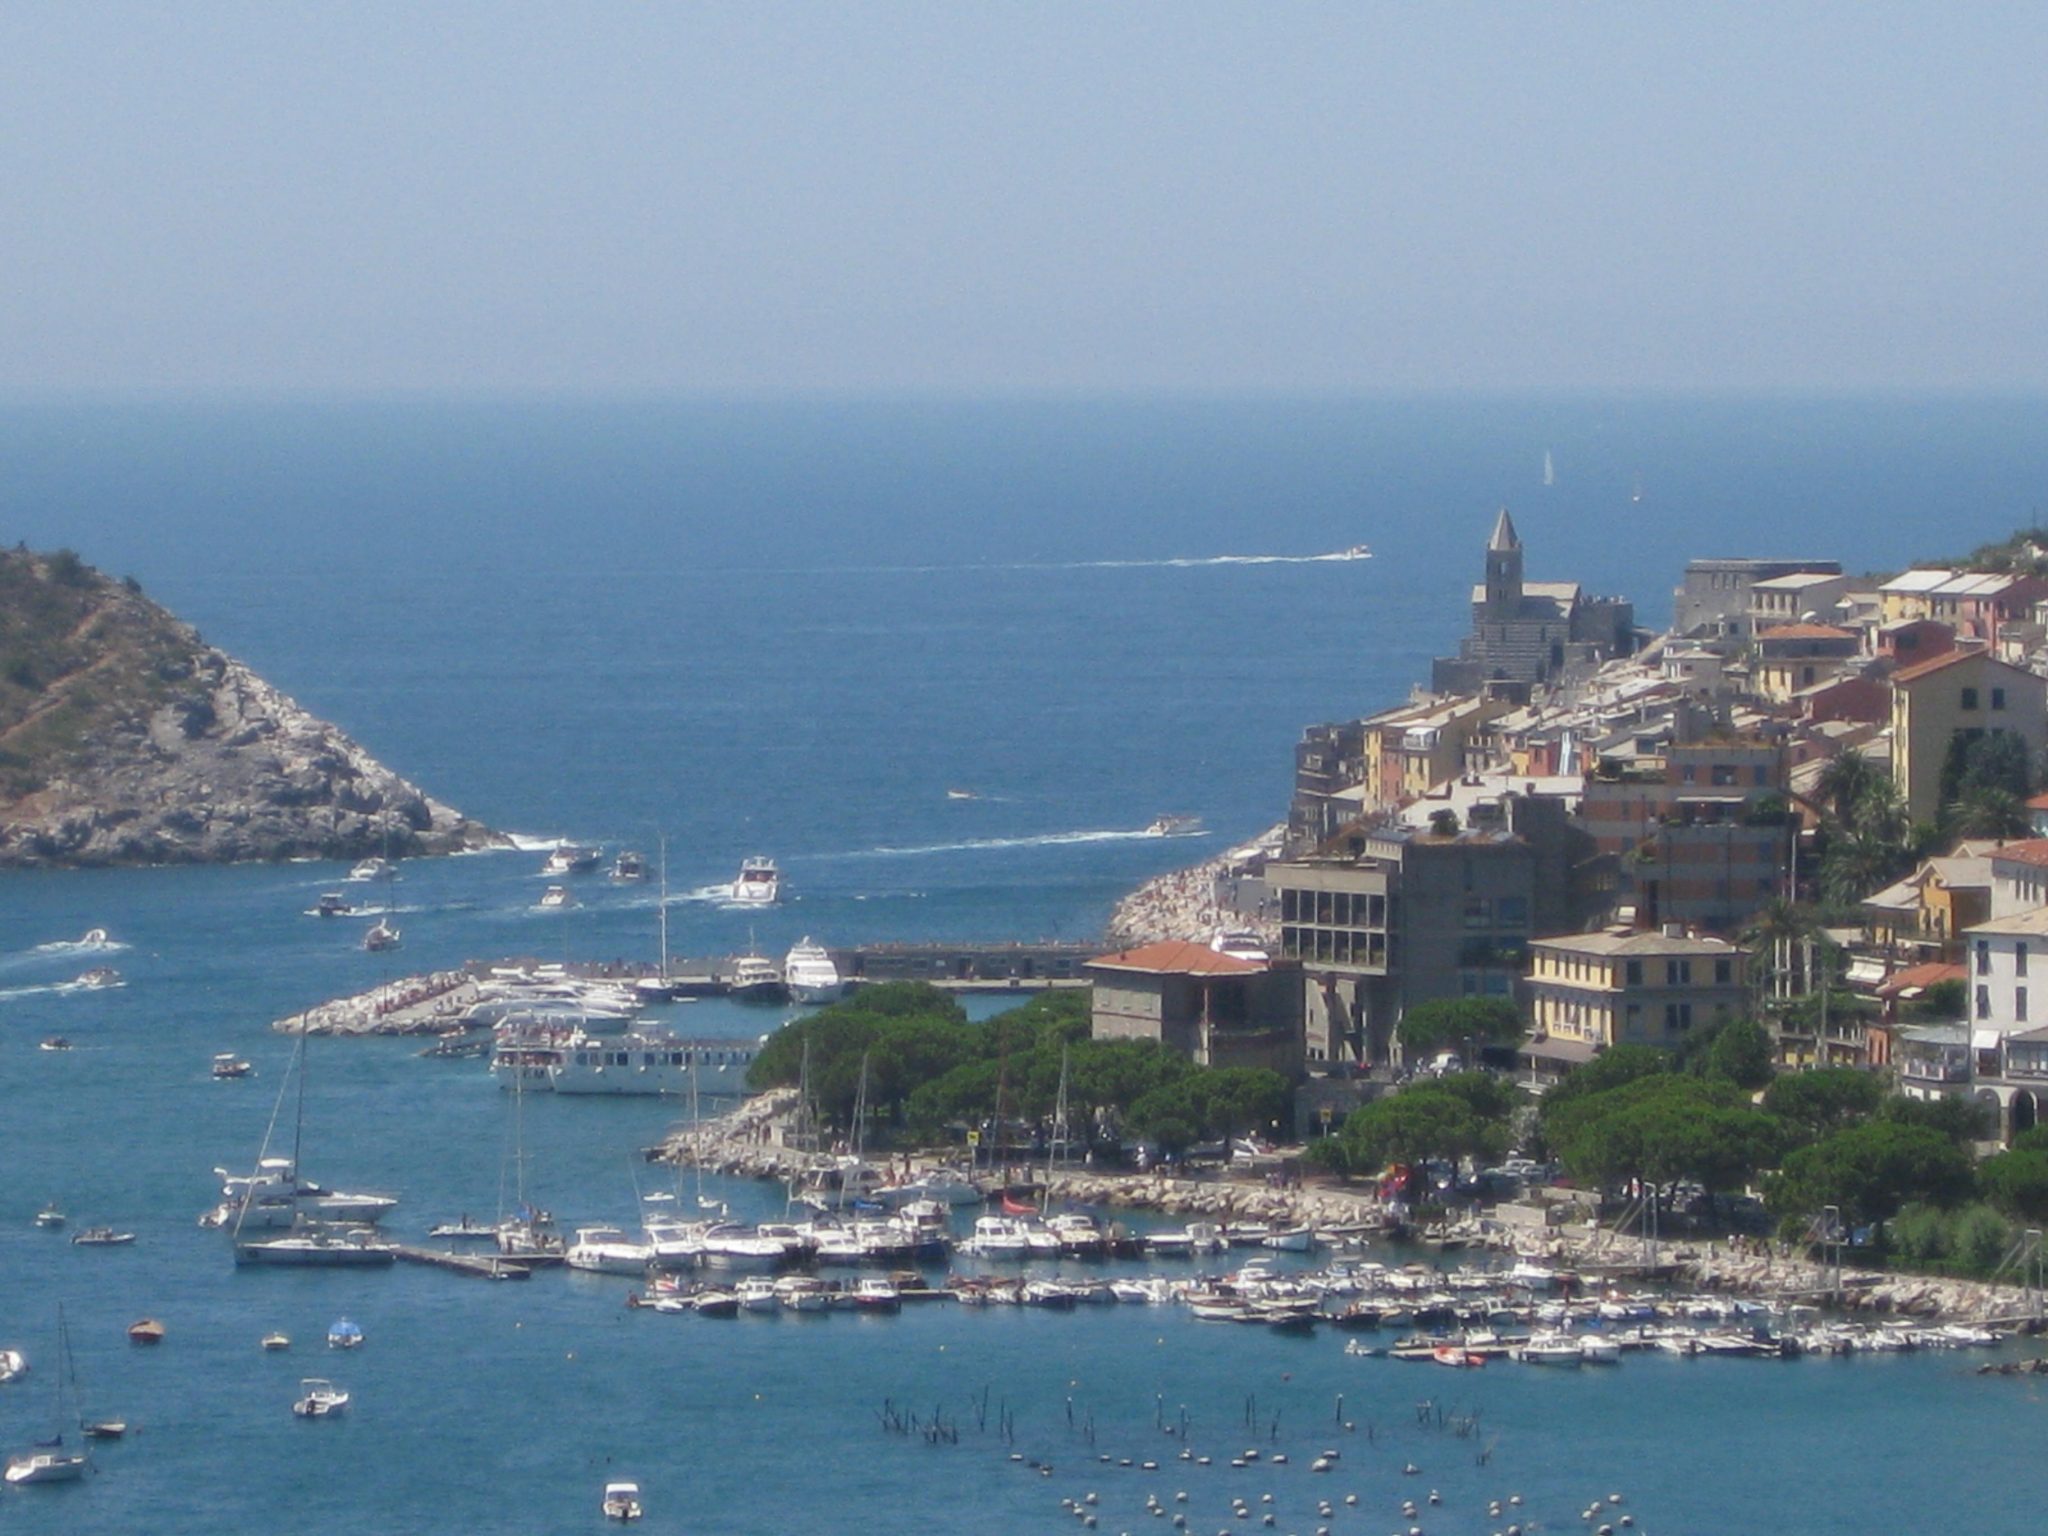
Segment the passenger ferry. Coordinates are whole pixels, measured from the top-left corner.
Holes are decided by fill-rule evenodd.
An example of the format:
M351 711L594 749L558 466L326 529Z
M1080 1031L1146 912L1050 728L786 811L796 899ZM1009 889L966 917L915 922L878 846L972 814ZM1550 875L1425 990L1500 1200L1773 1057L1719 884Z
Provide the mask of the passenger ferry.
M694 1091L703 1096L740 1095L746 1091L746 1074L759 1050L758 1042L742 1040L691 1040L664 1033L634 1033L598 1038L578 1031L556 1038L515 1037L499 1042L492 1051L491 1070L502 1086L571 1094L684 1095Z

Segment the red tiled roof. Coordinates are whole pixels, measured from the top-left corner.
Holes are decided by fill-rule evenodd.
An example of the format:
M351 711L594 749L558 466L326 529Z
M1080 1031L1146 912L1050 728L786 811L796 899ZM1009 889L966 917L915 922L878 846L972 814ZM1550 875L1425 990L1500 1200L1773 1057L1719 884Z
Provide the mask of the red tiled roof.
M1904 968L1892 974L1877 989L1880 996L1893 996L1909 988L1925 989L1943 981L1961 981L1966 979L1966 968L1960 964L1929 962Z
M2048 793L2042 793L2028 798L2024 803L2026 809L2048 809Z
M1969 661L1981 661L2024 676L2032 676L2023 669L1998 660L1983 649L1974 647L1949 651L1931 659L1899 670L1891 677L1894 683L1909 683L1943 669Z
M1781 639L1854 639L1854 632L1839 627L1814 623L1796 622L1772 626L1758 632L1756 638L1760 640Z
M1989 856L1994 864L2001 861L2012 862L2048 867L2048 839L2031 839L2008 843L1991 851Z
M1154 973L1177 974L1243 975L1267 970L1266 964L1224 954L1205 945L1170 940L1095 958L1089 962L1089 966Z

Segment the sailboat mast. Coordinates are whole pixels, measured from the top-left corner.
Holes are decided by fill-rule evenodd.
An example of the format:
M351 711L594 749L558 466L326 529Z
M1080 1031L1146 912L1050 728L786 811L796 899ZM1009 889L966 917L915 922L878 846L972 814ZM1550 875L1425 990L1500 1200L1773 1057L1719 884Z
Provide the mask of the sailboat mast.
M660 897L658 907L659 917L660 979L665 988L669 978L668 891L666 876L666 837L664 832L659 835Z

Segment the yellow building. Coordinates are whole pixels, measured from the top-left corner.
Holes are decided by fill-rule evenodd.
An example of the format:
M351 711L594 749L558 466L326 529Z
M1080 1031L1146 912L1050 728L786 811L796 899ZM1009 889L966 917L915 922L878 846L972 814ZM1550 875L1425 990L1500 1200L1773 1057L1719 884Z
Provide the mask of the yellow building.
M2041 677L1998 660L1981 649L1959 649L1893 674L1892 774L1912 820L1931 823L1941 810L1941 775L1952 742L1959 736L2017 733L2031 761L2048 741L2048 685Z
M1625 1043L1673 1047L1683 1042L1694 1029L1741 1016L1747 1003L1748 953L1725 940L1690 936L1679 932L1642 932L1620 929L1537 940L1530 945L1530 972L1522 984L1533 1033L1540 1038L1571 1041L1599 1048Z

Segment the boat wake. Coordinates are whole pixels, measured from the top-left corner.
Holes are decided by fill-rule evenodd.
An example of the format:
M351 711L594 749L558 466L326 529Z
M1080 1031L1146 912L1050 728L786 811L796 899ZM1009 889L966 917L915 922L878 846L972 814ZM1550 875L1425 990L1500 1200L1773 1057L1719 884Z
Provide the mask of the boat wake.
M1147 828L1124 830L1086 830L1015 837L972 839L944 843L901 847L884 845L869 849L815 857L845 860L926 856L952 853L997 851L1123 842L1157 841L1167 837L1199 837L1205 834L1199 829L1169 833Z
M108 981L88 982L77 979L59 982L0 989L0 1002L38 996L66 995L85 992L114 990L126 986L124 981Z
M1336 551L1311 554L1228 554L1208 556L1044 562L990 562L959 565L866 567L867 574L957 574L981 571L1055 571L1169 569L1191 569L1248 566L1349 564L1373 559L1371 550L1363 544Z
M80 939L47 942L13 954L0 956L0 972L28 967L53 960L88 955L107 955L132 948L128 943L110 939Z

